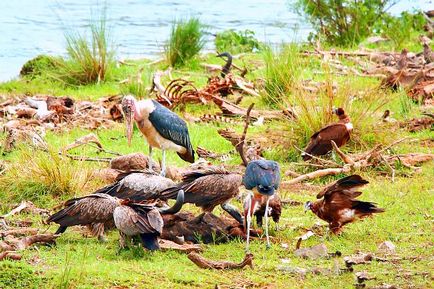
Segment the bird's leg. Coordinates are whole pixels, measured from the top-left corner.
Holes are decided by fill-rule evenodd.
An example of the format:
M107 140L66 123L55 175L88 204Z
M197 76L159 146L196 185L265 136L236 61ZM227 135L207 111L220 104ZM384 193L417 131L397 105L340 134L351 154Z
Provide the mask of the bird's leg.
M222 205L221 203L221 208L224 210L231 216L241 224L243 224L243 219L240 213L236 207L228 203L223 203Z
M251 216L251 207L252 197L253 197L251 192L250 191L247 197L248 201L248 212L246 217L247 227L246 245L246 251L248 254L249 250L249 244L250 234Z
M162 149L162 164L161 171L160 175L164 177L165 177L166 173L166 167L165 163L166 153L164 149Z
M268 250L271 247L270 244L269 236L268 231L268 217L269 203L270 197L267 197L265 212L264 216L265 218L265 231L267 244L266 247Z
M153 146L149 145L149 156L148 165L148 169L153 170L152 167L152 161L153 163L152 158L152 147Z
M126 246L126 235L123 233L119 231L120 236L119 243L120 249L124 249Z

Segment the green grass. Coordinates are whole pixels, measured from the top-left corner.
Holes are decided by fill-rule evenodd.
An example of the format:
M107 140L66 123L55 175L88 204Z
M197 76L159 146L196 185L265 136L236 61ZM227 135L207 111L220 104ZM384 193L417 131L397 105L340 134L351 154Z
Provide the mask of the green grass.
M200 21L198 18L189 18L191 19L175 21L172 25L171 33L165 47L165 56L168 64L173 67L180 67L186 64L201 51L205 44L204 33L205 26Z
M281 272L279 266L310 268L315 267L333 269L336 261L340 268L344 267L342 257L335 260L305 260L295 257L293 253L297 238L317 222L325 224L310 213L304 213L302 206L286 206L283 211L280 231L271 231L276 241L270 250L265 250L265 241L253 241L251 249L255 257L253 270L215 271L199 269L182 254L174 252L143 252L139 247L118 252L118 233L110 232L107 243L99 243L96 239L85 237L80 229L72 228L59 238L55 247L41 246L24 251L22 261L0 262L0 288L16 288L26 286L34 288L213 288L217 283L223 288L337 288L352 288L355 274L329 275L308 275L304 278ZM317 60L291 59L306 64L305 69L291 68L295 76L291 85L281 96L279 107L291 104L299 109L300 119L297 123L287 119L268 122L262 126L249 126L248 136L260 140L267 158L278 160L284 173L288 168L301 173L312 169L294 164L300 161L300 156L293 146L303 147L312 131L334 119L329 114L330 106L345 106L353 119L355 130L352 141L342 149L355 154L379 143L388 144L400 137L408 136L417 141L403 143L391 149L395 153L423 152L432 154L432 145L421 144L422 140L434 139L434 132L427 130L412 134L380 121L384 109L390 109L393 117L400 121L420 115L421 108L406 99L403 92L394 93L378 90L379 80L356 77L333 75L329 67L321 67ZM331 252L338 250L346 256L360 251L375 252L378 245L388 239L397 246L397 254L402 260L396 263L374 263L356 266L356 272L365 270L378 279L367 283L372 286L383 282L406 288L410 283L417 288L429 288L432 277L415 273L429 272L432 267L432 220L434 204L432 181L434 166L432 162L422 166L419 173L402 168L398 170L395 183L391 182L389 174L382 175L377 169L358 172L371 183L364 189L361 199L375 202L387 209L385 213L347 226L341 236L317 235L302 243L302 248L324 242ZM0 214L7 212L23 199L32 199L38 207L51 208L71 197L85 195L102 186L104 182L94 177L85 182L81 178L94 169L103 168L106 164L76 162L43 152L34 152L22 145L2 158L12 166L0 179ZM58 86L43 75L31 79L23 79L0 84L0 93L8 95L37 94L70 95L77 99L95 100L100 97L124 92L125 87L118 81L135 78L142 67L151 73L168 65L147 66L148 61L128 61L131 65L113 69L113 79L100 84L75 87ZM230 127L241 133L244 124L218 124L188 123L193 147L199 146L223 154L233 150L232 145L217 134L217 128ZM106 149L124 154L134 152L148 152L147 146L139 131L135 128L131 146L127 145L124 124L119 124L110 129L98 129L93 131ZM244 255L244 243L236 240L226 244L204 246L204 257L215 260L228 260L240 262ZM45 138L53 153L91 131L75 128L66 133L47 132ZM208 75L197 64L189 64L173 71L173 77L183 77L193 81L199 87L204 86ZM266 64L260 54L249 54L237 62L251 68L249 79L266 78ZM316 191L283 189L279 192L283 198L304 202L315 199ZM299 87L299 81L306 78L324 82L326 89L314 95L303 92ZM202 106L186 105L184 111L195 116L220 111L212 104ZM15 218L34 220L34 226L53 233L56 226L43 225L41 217L24 213ZM255 101L255 109L271 109L264 99L245 96L240 105L244 107ZM81 147L70 152L78 155L107 156L90 147ZM187 166L175 153L167 153L167 165ZM214 55L201 56L200 62L222 64ZM316 179L312 184L321 186L341 176ZM240 158L235 153L227 163L231 165L241 164ZM335 94L327 93L335 82L338 88ZM146 72L142 76L144 86L148 86ZM155 150L155 159L161 159L161 151ZM6 135L0 132L0 144ZM289 249L282 248L282 243L289 244ZM289 259L289 264L283 264L281 259ZM185 209L197 211L190 205ZM241 207L241 203L234 200L236 206ZM282 75L281 84L287 80ZM224 214L218 208L216 214ZM283 175L283 180L292 179Z

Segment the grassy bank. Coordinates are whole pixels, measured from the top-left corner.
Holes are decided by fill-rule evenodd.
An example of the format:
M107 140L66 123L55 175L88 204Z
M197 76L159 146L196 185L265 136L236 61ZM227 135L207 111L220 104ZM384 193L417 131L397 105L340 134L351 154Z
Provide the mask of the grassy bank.
M107 243L99 243L96 239L88 237L83 229L73 228L59 238L53 247L42 246L25 251L21 261L1 261L0 266L0 288L15 288L25 286L32 288L214 288L217 284L222 288L350 288L355 281L353 273L334 274L336 267L344 268L342 257L334 259L305 260L295 257L293 253L297 238L317 223L324 224L311 213L304 213L302 205L292 206L286 205L283 211L280 231L271 231L274 238L272 249L266 251L264 242L254 240L251 250L255 257L253 269L217 272L198 268L187 259L186 255L174 252L145 252L140 248L118 251L117 232L110 232ZM333 106L344 106L353 118L354 130L352 141L342 149L350 154L365 151L379 144L388 144L402 137L409 137L412 141L404 142L392 148L393 153L433 152L434 131L427 129L414 134L380 119L383 111L389 109L396 121L405 121L421 114L426 108L408 100L404 91L393 92L379 89L380 80L352 75L338 75L314 57L300 57L300 48L281 57L292 58L288 65L296 65L283 74L278 59L275 66L269 67L271 54L251 53L235 60L236 65L248 67L247 79L255 81L262 97L245 96L239 106L246 107L254 101L256 109L278 109L290 106L297 107L299 121L284 119L267 122L262 126L250 126L248 136L259 140L264 150L264 156L279 162L284 173L287 169L301 173L314 170L301 164L299 152L293 146L304 147L313 131L334 120L326 108ZM361 198L375 202L386 209L385 213L348 226L340 236L327 236L325 227L318 227L317 235L302 243L303 247L324 243L331 252L338 250L345 256L358 252L376 252L378 244L390 239L396 246L396 262L374 262L356 267L356 271L367 271L377 278L367 284L387 283L406 288L428 288L432 282L432 224L434 211L433 184L434 163L430 162L415 171L403 167L397 171L396 181L392 184L388 168L367 170L358 173L370 181ZM10 167L0 177L0 214L8 212L13 205L23 200L31 200L38 206L50 208L71 197L86 195L101 186L103 181L91 176L95 169L104 168L105 164L81 162L58 158L41 151L34 151L25 145L21 145L3 157ZM167 69L168 63L151 64L148 60L127 61L128 65L121 64L112 70L110 79L104 82L80 86L62 85L43 74L34 78L27 77L0 84L1 99L39 94L59 96L68 95L77 100L96 100L103 96L126 93L129 89L122 80L133 79L143 70L143 86L151 86L149 77L154 71ZM242 132L243 122L235 124L209 123L188 123L193 147L201 146L211 151L224 154L232 150L231 144L217 134L217 128L230 127ZM131 148L127 144L123 125L119 124L111 129L98 129L94 131L106 149L124 154L141 151L147 153L147 146L139 132L135 130ZM197 57L186 65L172 71L173 78L181 77L193 81L198 88L205 86L209 75L199 63L223 64L222 60L210 54ZM244 257L244 243L239 240L219 245L204 245L204 257L216 260L225 259L239 262ZM281 188L280 193L283 199L304 202L314 199L321 186L341 176L312 180L313 190L308 186L296 189ZM73 127L69 132L57 133L48 131L45 139L53 153L91 131ZM219 111L215 105L189 105L175 109L181 115L186 113L196 116ZM16 219L34 221L33 226L53 233L56 227L44 225L41 217L21 213ZM330 273L301 275L284 272L289 267L330 269ZM308 93L300 88L300 83L307 79L324 84L317 93ZM73 153L91 156L104 156L92 148L78 148ZM170 165L187 166L173 153L169 153L166 160ZM241 162L237 154L232 154L226 164L237 165ZM58 187L50 187L60 179L63 185ZM155 151L155 158L161 158L160 151ZM6 137L6 133L0 133L1 142ZM283 176L283 180L290 180L291 176ZM214 212L219 215L224 213L219 209ZM186 206L188 210L196 210L190 206ZM355 63L346 63L353 68ZM240 208L242 203L234 201Z

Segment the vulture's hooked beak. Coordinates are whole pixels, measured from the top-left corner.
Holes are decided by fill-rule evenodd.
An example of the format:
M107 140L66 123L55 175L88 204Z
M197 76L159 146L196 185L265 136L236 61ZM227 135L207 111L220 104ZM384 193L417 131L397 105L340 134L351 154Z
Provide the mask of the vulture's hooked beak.
M176 200L175 204L171 207L166 209L160 208L159 211L162 214L174 214L180 211L184 203L184 192L183 190L179 190Z
M332 113L335 114L337 114L337 108L335 107L332 108Z

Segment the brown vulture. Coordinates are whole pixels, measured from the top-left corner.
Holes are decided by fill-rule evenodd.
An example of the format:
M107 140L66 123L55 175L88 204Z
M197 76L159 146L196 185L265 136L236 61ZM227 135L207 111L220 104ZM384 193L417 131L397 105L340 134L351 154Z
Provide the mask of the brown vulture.
M354 126L351 124L349 116L345 114L344 110L341 108L333 109L333 112L339 117L339 121L336 123L328 125L312 135L308 144L304 151L301 155L304 161L311 159L311 155L315 156L319 156L324 155L331 151L332 151L333 147L330 141L334 141L338 147L340 147L346 144L350 138L350 134Z
M242 176L236 173L230 172L223 168L217 167L212 167L204 169L193 171L187 173L183 175L182 182L172 187L160 192L160 199L171 199L175 198L179 190L183 190L185 193L185 203L192 203L201 208L206 212L212 212L215 207L219 205L233 217L242 224L243 221L241 215L235 207L229 204L229 200L238 195L240 186L242 185Z
M122 174L118 177L116 182L97 191L94 193L104 193L122 199L128 199L137 202L151 200L160 199L160 192L170 187L175 186L175 183L170 179L159 175L152 171L132 171L127 173ZM177 190L175 193L175 199L178 192Z
M356 200L356 198L362 194L362 192L355 190L359 187L363 186L369 182L365 180L359 175L351 175L335 182L328 186L317 195L318 201L312 202L307 202L305 205L305 210L310 210L321 219L329 223L329 227L332 232L336 234L340 233L344 225L355 221L356 220L372 215L374 213L379 213L384 212L384 208L378 208L375 203Z

